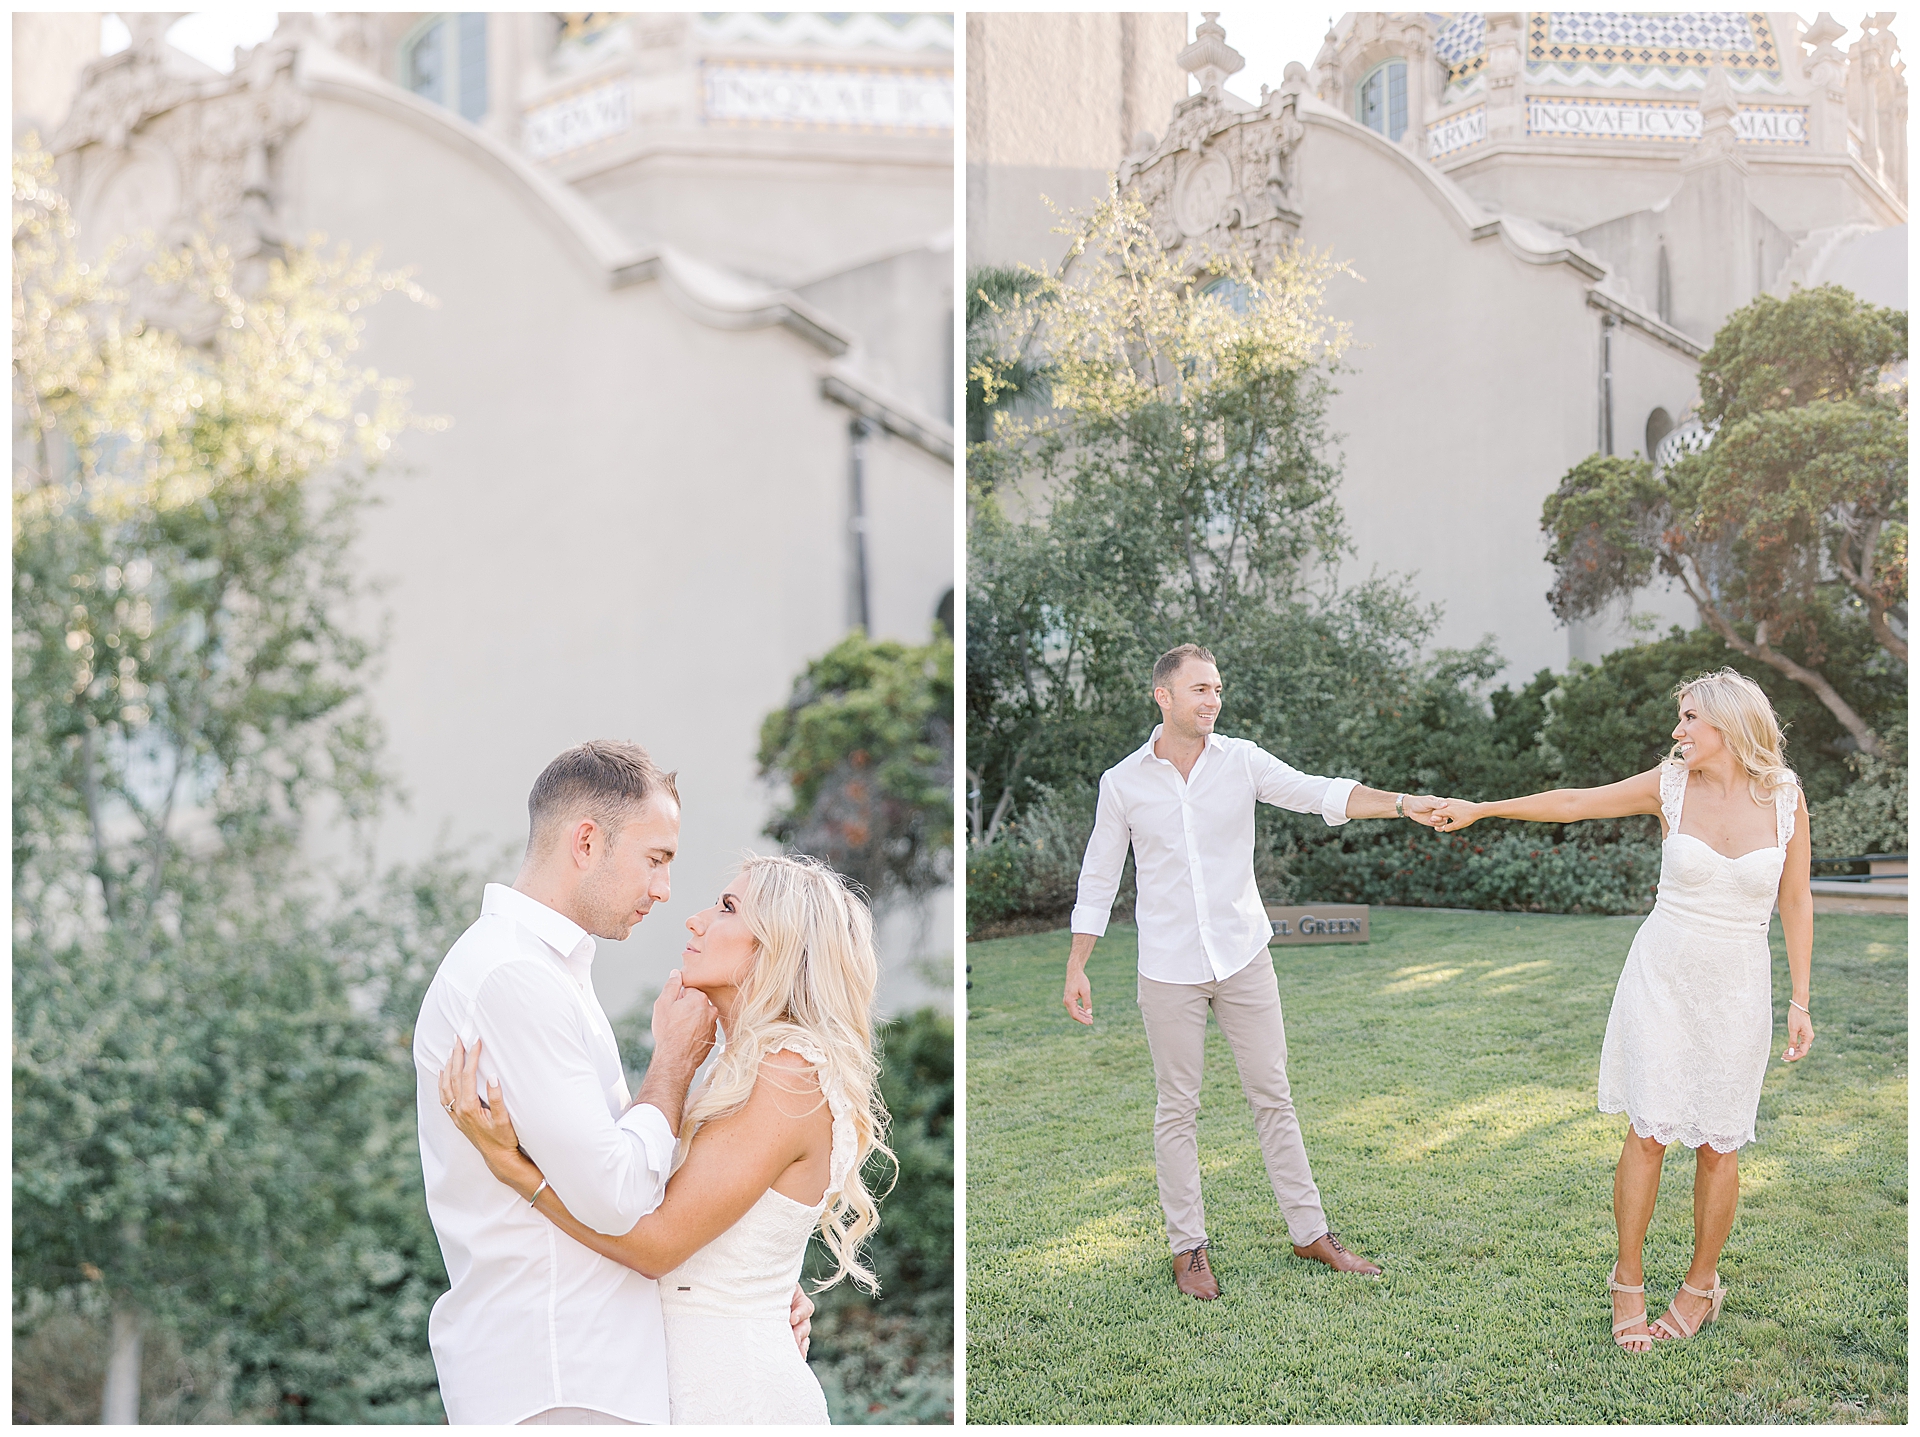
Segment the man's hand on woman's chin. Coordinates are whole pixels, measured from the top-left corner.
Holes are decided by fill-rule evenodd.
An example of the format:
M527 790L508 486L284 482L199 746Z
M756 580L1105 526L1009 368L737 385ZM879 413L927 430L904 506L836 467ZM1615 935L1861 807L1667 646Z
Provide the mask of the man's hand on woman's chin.
M673 970L653 1007L651 1025L656 1059L684 1065L688 1077L704 1061L714 1044L717 1028L716 1010L703 992L684 987L679 970Z

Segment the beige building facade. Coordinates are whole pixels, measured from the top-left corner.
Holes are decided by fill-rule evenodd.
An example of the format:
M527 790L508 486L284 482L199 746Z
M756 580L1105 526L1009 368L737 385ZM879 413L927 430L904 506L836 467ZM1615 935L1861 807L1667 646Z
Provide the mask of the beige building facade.
M382 372L409 377L416 410L451 422L404 439L361 537L362 572L385 587L366 615L391 635L372 696L407 803L382 821L379 852L389 862L460 847L498 879L516 868L531 780L555 753L590 736L633 737L679 773L685 811L673 902L600 958L598 987L614 1013L659 984L683 945L682 920L712 899L740 852L773 846L760 832L777 797L754 772L759 727L805 664L862 622L876 636L923 644L953 606L952 29L948 16L293 16L222 75L164 43L164 17L132 17L132 47L87 65L50 137L85 240L211 223L245 253L317 233L412 270L434 305L380 304L369 318L363 355ZM950 1001L950 899L886 925L882 1008Z
M1174 60L1185 42L1186 20L1183 12L971 14L966 17L967 66L966 251L968 265L1051 267L1065 246L1053 227L1062 222L1048 202L1062 210L1085 209L1105 198L1114 166L1142 134L1163 126L1169 110L1188 93L1188 76Z
M1651 454L1658 463L1711 439L1695 419L1697 362L1724 317L1756 296L1836 280L1875 302L1905 307L1905 81L1887 16L1869 18L1863 37L1843 53L1831 18L1732 12L1403 14L1367 11L1334 21L1318 54L1251 99L1230 88L1244 62L1211 16L1183 48L1162 54L1198 85L1112 163L1119 184L1150 207L1162 242L1197 270L1211 250L1232 245L1265 255L1298 241L1351 263L1356 277L1337 282L1328 303L1355 340L1329 416L1344 458L1343 500L1357 552L1346 573L1399 572L1446 612L1436 643L1462 648L1492 634L1515 679L1600 655L1654 626L1697 621L1684 595L1658 583L1606 618L1560 627L1544 600L1552 579L1538 522L1543 501L1570 467L1592 452ZM994 53L1040 51L1049 37L1027 17L1000 16L997 47L977 57L992 95ZM990 231L981 254L999 261L1012 249ZM969 91L969 165L976 116ZM1012 148L990 135L986 154Z

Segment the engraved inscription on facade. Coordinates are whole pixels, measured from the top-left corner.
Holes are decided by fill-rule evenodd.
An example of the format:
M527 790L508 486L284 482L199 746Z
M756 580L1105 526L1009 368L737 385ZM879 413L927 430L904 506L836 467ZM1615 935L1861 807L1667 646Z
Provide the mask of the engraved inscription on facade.
M913 131L948 131L954 126L953 78L950 71L934 70L801 66L728 62L709 64L702 67L703 115L708 123Z
M1447 155L1485 141L1487 136L1487 114L1485 106L1481 105L1454 115L1428 126L1428 154L1435 158Z
M541 160L572 151L630 130L634 124L630 82L622 80L569 95L529 111L525 120L524 140L529 155Z
M1571 100L1532 96L1527 101L1529 134L1542 136L1663 141L1696 141L1705 133L1699 106L1591 99ZM1806 106L1742 106L1733 118L1733 135L1742 143L1807 145L1809 141ZM1435 146L1435 155L1448 152Z

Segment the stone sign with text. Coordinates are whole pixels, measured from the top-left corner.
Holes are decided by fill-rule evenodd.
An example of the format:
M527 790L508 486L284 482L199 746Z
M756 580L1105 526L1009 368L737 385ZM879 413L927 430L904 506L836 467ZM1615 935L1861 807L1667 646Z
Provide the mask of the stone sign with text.
M1267 906L1265 910L1273 928L1270 946L1369 942L1369 905L1335 904L1293 906Z

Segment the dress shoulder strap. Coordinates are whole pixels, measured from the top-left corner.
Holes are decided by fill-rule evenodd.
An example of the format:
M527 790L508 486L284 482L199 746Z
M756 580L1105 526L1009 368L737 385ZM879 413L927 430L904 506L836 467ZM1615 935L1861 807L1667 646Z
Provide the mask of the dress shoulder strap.
M1794 834L1800 789L1796 775L1789 773L1774 787L1774 798L1778 846L1785 849Z
M811 1040L799 1035L788 1035L768 1050L768 1055L780 1051L791 1051L803 1057L813 1066L830 1109L832 1121L830 1171L824 1199L829 1200L843 1189L853 1169L858 1152L858 1134L853 1115L853 1104L843 1085L832 1076L823 1050Z
M1683 760L1668 759L1661 766L1659 784L1662 813L1666 821L1669 837L1679 831L1688 773Z

